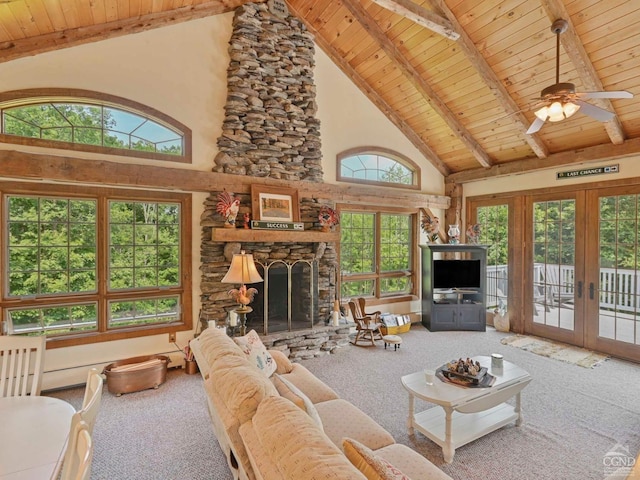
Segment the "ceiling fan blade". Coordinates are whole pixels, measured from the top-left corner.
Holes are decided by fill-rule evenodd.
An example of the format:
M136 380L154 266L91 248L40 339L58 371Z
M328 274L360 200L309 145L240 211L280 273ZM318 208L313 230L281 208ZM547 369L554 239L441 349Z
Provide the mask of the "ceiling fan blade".
M536 118L529 128L526 132L526 134L532 134L538 132L541 128L544 125L545 121L540 119L541 118L536 117Z
M607 110L601 108L580 100L573 101L581 107L579 111L590 116L598 121L605 122L612 119L615 115Z
M596 92L581 92L575 94L580 98L589 98L618 99L623 99L633 98L633 94L627 91L600 91Z

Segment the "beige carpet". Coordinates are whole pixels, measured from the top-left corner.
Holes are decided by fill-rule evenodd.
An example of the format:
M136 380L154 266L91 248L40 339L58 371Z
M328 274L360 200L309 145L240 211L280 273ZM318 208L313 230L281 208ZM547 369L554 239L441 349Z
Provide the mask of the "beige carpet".
M594 368L609 358L609 356L578 347L533 336L521 335L513 335L502 339L501 344L508 345L527 351L564 362L573 364L587 368Z

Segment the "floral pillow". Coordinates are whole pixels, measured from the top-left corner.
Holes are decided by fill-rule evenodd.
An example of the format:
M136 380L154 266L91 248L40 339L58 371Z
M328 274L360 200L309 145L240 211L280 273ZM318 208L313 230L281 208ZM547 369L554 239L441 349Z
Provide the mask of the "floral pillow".
M247 357L251 364L255 365L260 370L269 378L276 370L277 366L273 358L264 345L255 330L252 330L244 336L234 338L235 343L239 346Z

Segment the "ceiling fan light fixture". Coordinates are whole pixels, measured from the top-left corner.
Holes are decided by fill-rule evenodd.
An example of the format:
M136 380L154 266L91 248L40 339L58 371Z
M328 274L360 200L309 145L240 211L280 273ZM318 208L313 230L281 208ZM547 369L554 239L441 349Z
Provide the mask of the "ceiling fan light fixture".
M569 118L579 110L580 106L571 102L565 102L555 101L548 106L544 106L535 112L536 117L543 121L558 122Z

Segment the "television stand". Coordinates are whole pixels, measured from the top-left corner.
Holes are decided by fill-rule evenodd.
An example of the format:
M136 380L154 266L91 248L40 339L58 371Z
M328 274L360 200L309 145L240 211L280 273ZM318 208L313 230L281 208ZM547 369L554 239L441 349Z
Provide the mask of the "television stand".
M421 245L422 255L422 324L432 332L455 330L486 331L486 246L459 244L455 245L445 244ZM441 260L445 253L448 258L453 256L457 259L476 260L480 261L480 279L478 288L435 288L434 283L434 260ZM457 279L446 279L452 283Z

